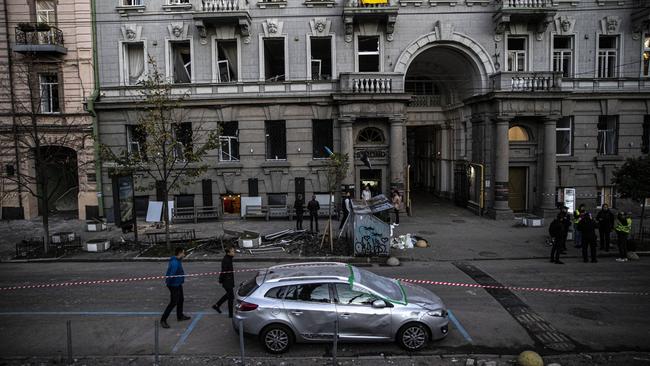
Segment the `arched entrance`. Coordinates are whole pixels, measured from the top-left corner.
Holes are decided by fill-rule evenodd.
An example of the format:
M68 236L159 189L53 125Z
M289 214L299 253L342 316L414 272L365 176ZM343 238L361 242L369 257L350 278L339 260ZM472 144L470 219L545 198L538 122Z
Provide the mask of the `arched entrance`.
M42 185L38 184L39 196L47 198L50 213L61 213L77 217L78 211L78 201L79 185L77 155L76 151L70 148L61 146L50 145L48 146L42 146L40 153L43 170L44 181L47 191L45 196L42 191ZM42 202L39 199L39 215L43 214Z

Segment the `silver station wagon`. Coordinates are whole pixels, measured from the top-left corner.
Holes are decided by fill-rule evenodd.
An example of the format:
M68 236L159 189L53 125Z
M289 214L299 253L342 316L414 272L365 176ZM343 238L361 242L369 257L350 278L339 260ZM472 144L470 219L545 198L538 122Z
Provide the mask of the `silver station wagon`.
M377 275L371 272L344 263L316 262L273 266L257 273L255 277L242 283L237 292L233 327L238 331L241 323L245 333L258 336L263 347L270 353L282 353L287 351L294 342L331 342L336 331L341 342L371 342L394 341L407 350L414 351L422 349L428 341L444 338L448 331L448 318L445 306L439 297L422 287Z

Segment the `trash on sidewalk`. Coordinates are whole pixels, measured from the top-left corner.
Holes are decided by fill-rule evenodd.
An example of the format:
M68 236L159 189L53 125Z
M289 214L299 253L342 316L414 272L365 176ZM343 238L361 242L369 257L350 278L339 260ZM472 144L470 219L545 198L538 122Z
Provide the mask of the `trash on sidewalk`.
M109 249L110 247L110 243L111 243L109 239L92 239L94 240L89 240L85 243L83 245L83 250L87 252L103 252Z
M261 238L259 233L254 232L250 231L244 231L244 233L239 236L238 243L240 248L256 248L260 247L261 242Z

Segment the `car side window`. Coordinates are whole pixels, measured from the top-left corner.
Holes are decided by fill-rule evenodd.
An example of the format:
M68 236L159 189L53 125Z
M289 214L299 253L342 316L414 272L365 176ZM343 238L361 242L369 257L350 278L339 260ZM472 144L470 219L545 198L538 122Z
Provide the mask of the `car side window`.
M350 284L345 284L338 283L336 286L336 291L337 295L338 303L344 305L371 305L378 298L370 294L359 292L352 290Z
M286 300L303 301L310 302L331 303L329 288L328 283L319 283L317 284L306 284L289 286L286 292L285 299Z
M286 292L289 286L278 286L280 287L276 287L272 288L266 292L265 296L266 298L283 299Z

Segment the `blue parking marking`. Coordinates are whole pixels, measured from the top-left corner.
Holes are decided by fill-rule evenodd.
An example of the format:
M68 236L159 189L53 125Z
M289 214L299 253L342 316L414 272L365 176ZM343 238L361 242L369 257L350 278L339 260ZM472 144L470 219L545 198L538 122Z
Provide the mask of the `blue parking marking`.
M176 353L178 350L185 342L201 318L203 317L204 313L200 312L202 313L199 313L195 316L190 324L173 348L171 353Z
M473 341L469 334L468 333L460 323L451 310L448 310L448 316L449 318L467 342L471 344Z

